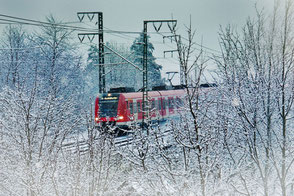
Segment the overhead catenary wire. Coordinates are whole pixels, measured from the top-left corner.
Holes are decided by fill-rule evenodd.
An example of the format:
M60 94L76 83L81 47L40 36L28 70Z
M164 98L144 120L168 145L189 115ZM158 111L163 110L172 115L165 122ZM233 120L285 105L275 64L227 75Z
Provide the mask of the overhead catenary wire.
M200 51L204 51L208 53L213 54L217 53L220 54L221 52L217 50L213 49L203 45L196 42L194 42L194 44L202 48L193 47L192 49L194 49ZM123 35L125 32L126 34L129 32L118 31L114 31L109 29L107 32L113 34L115 36L125 39L130 40L134 40L135 38L131 36ZM163 44L168 46L169 48L174 49L175 49L174 47L166 43L156 42L152 42L155 44ZM155 34L159 34L163 36L165 36L162 33L158 32L151 32ZM188 41L188 39L184 37L181 37L185 40ZM140 32L135 32L138 33ZM168 33L167 31L166 33Z
M1 24L17 24L28 25L44 27L52 27L52 26L69 30L98 32L98 29L93 27L82 27L70 25L66 25L66 24L73 23L79 23L77 22L55 23L46 22L35 20L24 18L6 15L4 14L0 14L0 21L4 21L0 23ZM103 32L106 33L110 34L117 37L128 40L133 42L136 37L132 35L135 35L141 34L144 32L134 31L127 31L113 30L109 28L105 27L104 26ZM203 51L204 48L206 52L213 54L217 53L221 53L221 52L203 45L196 42L193 43L198 46L202 48L200 49L196 47L193 47L193 49L201 51ZM166 33L171 33L169 32L148 32L148 34L158 34L162 35ZM7 50L12 49L14 48L0 48L0 50ZM174 47L166 43L164 45L168 46L170 48L174 49ZM15 50L24 50L27 48L18 48L20 49L15 48ZM188 41L188 39L182 36L182 39ZM161 57L154 57L158 59ZM160 44L155 42L154 42L156 44ZM162 44L164 43L159 43Z
M69 23L54 23L46 22L35 20L18 17L1 14L0 15L0 21L4 21L6 22L26 25L39 26L55 26L61 28L75 30L79 30L83 31L88 30L86 31L93 30L91 31L96 31L98 30L93 28L93 29L81 27L69 25L64 25Z
M204 49L206 49L206 53L207 52L213 54L215 53L211 53L214 52L218 53L220 54L221 52L215 49L213 49L202 44L196 43L198 42L192 42L196 45L200 47L201 47L201 49L194 47L192 48L199 51L200 51ZM108 31L105 31L113 34L115 34L113 33L120 34L128 34L130 33L135 34L133 33L138 34L138 33L140 34L143 32L134 32L122 31L118 31L112 30L108 28L107 27ZM171 33L169 32L148 32L148 34L159 34L163 36L164 36L163 33ZM182 36L181 37L181 38L187 41L189 41L188 38L186 38ZM135 37L129 36L127 36L133 38ZM209 52L207 50L212 51L213 52ZM117 36L122 38L122 36L118 36L118 35ZM167 43L163 43L161 44L165 44ZM170 48L174 48L172 47L170 46ZM130 38L125 38L128 39ZM127 35L123 35L125 36Z
M32 47L20 48L0 48L0 50L28 50L33 49L40 48L43 46L36 46Z
M198 46L202 48L201 49L194 47L192 47L192 49L200 51L203 51L203 49L207 49L204 51L211 54L215 54L213 52L220 53L218 54L222 53L221 52L217 50L211 48L203 45L204 44L200 44L196 42L194 42L192 43ZM189 39L184 37L184 36L181 35L181 39L184 39L185 41L189 41ZM164 36L162 33L158 32L163 38ZM210 51L209 51L206 50L210 50ZM209 52L211 51L213 51L211 52Z
M79 27L70 25L65 25L65 23L54 23L46 22L35 20L24 18L6 15L4 14L0 14L0 21L3 21L2 24L10 25L14 24L27 25L45 27L52 27L52 26L56 27L70 30L89 31L98 31L98 29L92 28ZM130 39L134 40L136 38L133 36L128 35L130 34L142 34L142 32L130 31L121 31L113 30L106 28L102 31L108 33L125 38L130 40ZM36 47L20 48L0 48L0 50L28 50L34 48L40 48L40 46ZM150 34L154 33L158 33L156 32L150 32ZM140 70L140 69L141 68L137 67L136 68Z
M115 54L121 58L125 61L132 65L133 66L137 69L141 71L142 71L142 69L127 59L117 52L104 44L104 46L114 53Z
M76 26L69 25L65 25L65 24L72 23L78 23L76 22L56 23L45 22L41 21L24 18L6 15L4 14L0 14L0 21L4 21L6 22L2 24L20 24L24 25L41 26L55 26L61 28L73 30L85 31L89 31L98 32L98 29L93 27L94 28L88 28ZM104 31L102 32L107 33L126 34L142 34L142 32L136 31L126 31L112 30L108 28L106 28L102 30ZM155 33L157 32L150 32L150 34Z
M124 33L120 34L116 33L116 34L114 33L110 33L114 35L113 36L119 37L126 40L131 40L133 42L137 37L132 36L123 34ZM169 47L173 49L174 49L174 47L170 45L165 43L159 42L158 41L156 42L153 41L152 43L155 44L161 44ZM161 57L157 57L155 56L156 59L164 58L163 59L165 58ZM150 33L159 34L156 32L152 32ZM107 29L111 31L111 29L107 28ZM166 32L161 32L164 33Z
M20 24L25 25L40 26L44 27L45 26L54 26L65 29L72 30L86 31L89 32L89 31L98 32L98 29L94 28L88 28L75 26L69 25L64 25L69 23L54 23L46 22L30 19L20 17L12 16L4 14L0 14L0 21L4 21L4 23L0 23L1 24ZM133 39L135 37L127 35L125 34L142 34L142 32L134 31L127 31L113 30L109 28L104 27L103 32L106 33L123 35L125 37L129 37ZM202 48L206 49L206 52L208 50L213 52L208 52L210 53L215 52L220 54L221 52L219 51L203 45L196 42L194 42L194 44ZM161 32L148 32L148 34L161 34L163 37L162 33L168 33L170 32L165 32L159 33ZM181 37L181 38L187 41L188 41L188 39L182 36ZM193 49L200 50L199 48L195 48ZM75 23L77 22L73 22L71 23ZM121 37L122 39L122 36L118 36Z

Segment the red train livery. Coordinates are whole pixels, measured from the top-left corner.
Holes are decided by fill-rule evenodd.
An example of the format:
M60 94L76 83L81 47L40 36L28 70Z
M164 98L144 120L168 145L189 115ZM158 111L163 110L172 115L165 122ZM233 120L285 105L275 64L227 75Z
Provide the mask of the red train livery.
M142 122L142 92L135 92L113 93L102 93L96 98L95 103L95 122L97 126L102 126L111 125L116 126L120 128L129 128L133 124ZM183 104L183 100L185 95L185 89L179 89L177 90L172 90L150 91L148 93L149 106L150 110L149 119L154 120L162 120L173 117L177 115L181 105Z

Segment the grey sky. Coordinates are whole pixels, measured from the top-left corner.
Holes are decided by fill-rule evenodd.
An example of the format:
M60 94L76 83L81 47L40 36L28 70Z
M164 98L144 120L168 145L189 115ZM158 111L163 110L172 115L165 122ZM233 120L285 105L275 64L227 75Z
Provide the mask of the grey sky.
M178 29L184 30L184 24L189 24L190 14L192 18L192 25L196 30L197 38L197 42L203 41L203 45L213 49L218 49L218 40L217 35L220 25L224 26L230 23L236 26L242 26L247 18L255 14L255 2L259 8L265 7L267 10L272 8L274 0L175 0L151 0L147 1L139 0L1 0L0 14L4 14L43 21L48 14L52 14L62 21L78 21L76 13L80 11L102 11L104 15L104 26L113 30L134 31L142 31L143 20L156 19L171 19L172 14L174 19L178 19ZM163 57L162 51L172 49L172 43L167 46L162 45L162 36L152 35L152 40L157 50L156 57ZM121 36L108 34L104 36L106 41L115 41L122 43L131 44L136 35L127 35ZM170 66L176 66L176 62L174 59L167 61L158 59L163 64L170 64ZM153 30L150 24L150 31Z

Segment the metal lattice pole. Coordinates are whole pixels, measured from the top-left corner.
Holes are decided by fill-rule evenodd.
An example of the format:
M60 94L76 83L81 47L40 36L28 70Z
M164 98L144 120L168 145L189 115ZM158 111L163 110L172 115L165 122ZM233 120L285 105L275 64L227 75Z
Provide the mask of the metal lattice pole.
M143 45L144 43L143 50L143 88L142 107L142 127L144 126L145 122L145 120L148 121L149 113L148 100L148 61L147 57L148 45L147 38L148 40L147 31L147 27L148 23L153 23L154 29L158 32L160 29L162 25L162 23L167 23L171 31L173 31L175 28L177 21L175 20L149 20L143 22ZM157 28L154 24L159 23L159 25ZM171 22L173 25L172 27L170 24ZM148 122L146 123L148 126Z
M78 12L77 15L81 23L86 15L91 22L96 14L98 16L98 20L96 24L98 24L98 33L79 33L78 35L80 42L83 42L85 36L88 37L89 41L92 42L94 38L94 37L98 35L98 59L99 73L98 77L99 83L99 93L103 93L106 92L105 83L105 77L104 58L104 52L103 25L103 12Z
M104 58L104 48L103 31L103 14L104 13L100 12L98 14L98 29L99 49L99 69L99 93L104 93L106 92L105 85L105 75Z
M143 92L142 109L142 128L144 125L144 120L148 118L148 81L148 74L147 69L148 71L147 54L148 45L147 38L147 25L148 21L144 21L143 40L143 77Z

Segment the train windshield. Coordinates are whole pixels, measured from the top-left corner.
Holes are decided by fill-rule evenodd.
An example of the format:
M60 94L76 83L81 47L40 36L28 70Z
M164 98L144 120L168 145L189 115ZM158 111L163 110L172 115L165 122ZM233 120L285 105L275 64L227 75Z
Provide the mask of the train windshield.
M116 96L108 96L104 97L101 97L99 100L99 116L102 117L115 117L117 116L118 102L118 97Z

